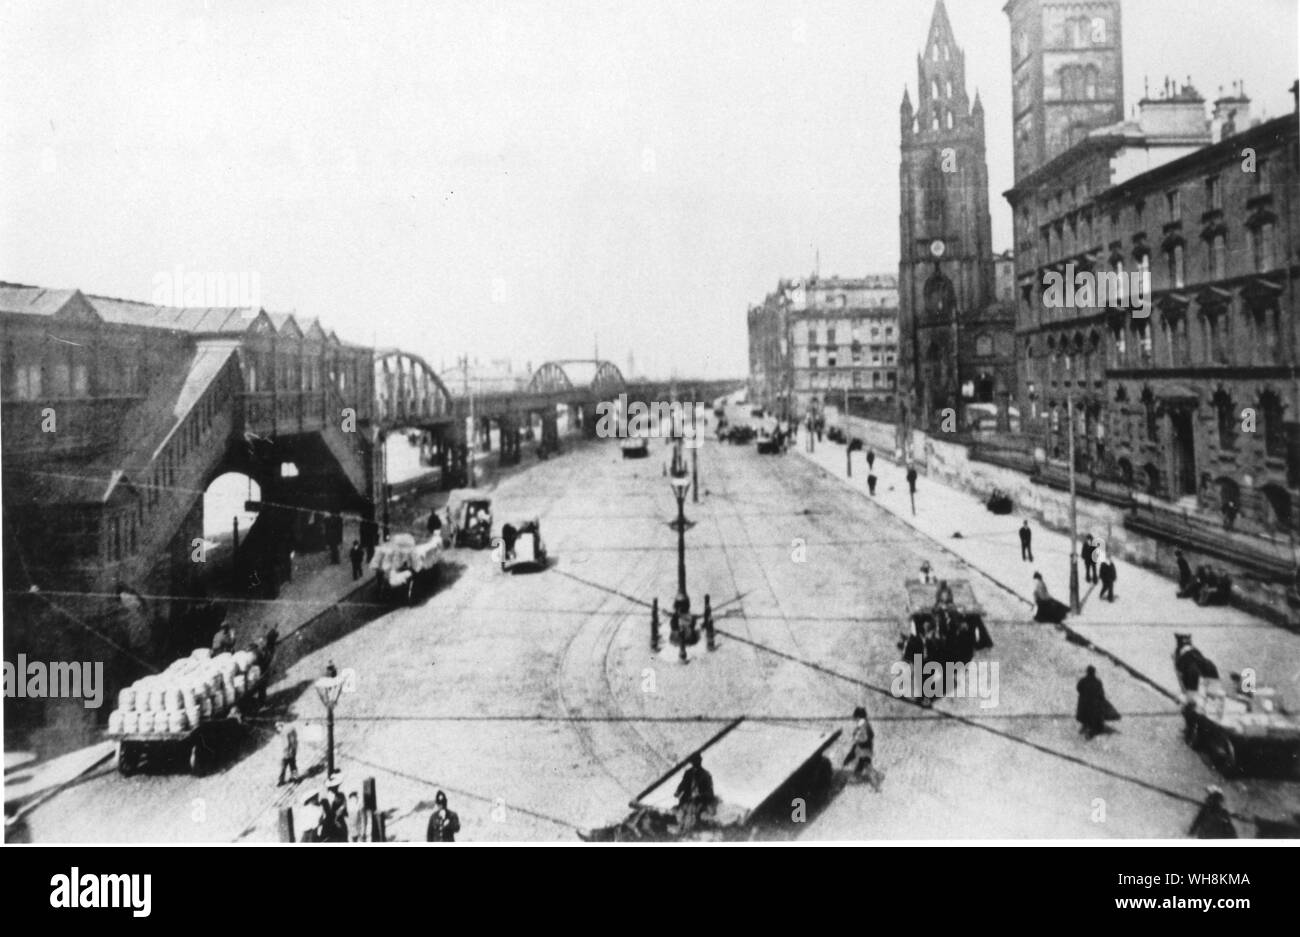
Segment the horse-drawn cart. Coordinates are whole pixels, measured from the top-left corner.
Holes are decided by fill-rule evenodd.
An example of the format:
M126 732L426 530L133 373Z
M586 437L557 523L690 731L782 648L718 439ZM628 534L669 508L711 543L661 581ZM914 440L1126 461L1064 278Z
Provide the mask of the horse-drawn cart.
M120 693L118 709L111 713L106 737L117 742L116 763L120 774L131 775L143 764L184 763L193 774L202 774L221 752L236 746L246 730L244 720L264 702L270 667L270 658L250 651L208 657L203 649L194 656L177 660L165 673L142 679Z
M759 838L765 828L777 836L790 819L790 804L799 797L809 806L827 797L834 772L825 752L840 737L840 730L819 730L777 723L746 722L743 717L731 723L646 788L630 802L631 813L620 823L580 832L579 837L588 842L729 841ZM695 756L711 777L712 801L691 811L689 820L678 796L684 774L691 769Z
M376 592L381 599L399 597L408 604L413 603L420 594L436 588L440 571L442 544L439 536L419 544L411 534L399 534L377 547L369 568L376 574Z
M1217 667L1192 644L1190 635L1180 634L1176 636L1174 664L1184 696L1185 739L1191 747L1206 754L1218 770L1226 776L1251 773L1300 777L1300 716L1290 711L1274 689L1255 685L1240 674L1232 674L1233 689L1225 688L1219 678Z
M916 655L921 655L922 663L935 662L941 664L970 662L977 650L991 647L993 642L983 621L984 612L969 581L960 579L929 582L912 579L905 582L909 609L906 632L903 639L904 660L911 665Z

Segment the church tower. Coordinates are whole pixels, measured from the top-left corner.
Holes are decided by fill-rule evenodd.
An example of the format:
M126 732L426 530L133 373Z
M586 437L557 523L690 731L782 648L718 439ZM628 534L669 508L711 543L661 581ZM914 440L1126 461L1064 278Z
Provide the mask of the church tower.
M1093 129L1123 121L1123 81L1120 0L1009 0L1004 9L1011 26L1015 184L1074 145Z
M989 324L983 321L987 308L995 301L983 108L977 91L972 102L966 89L964 53L956 43L943 0L937 0L918 66L916 108L905 88L900 113L901 147L900 186L900 364L904 428L940 429L945 410L951 408L960 424L962 403L1004 392L991 377L974 389L981 375L992 374ZM1011 343L998 342L1010 355Z

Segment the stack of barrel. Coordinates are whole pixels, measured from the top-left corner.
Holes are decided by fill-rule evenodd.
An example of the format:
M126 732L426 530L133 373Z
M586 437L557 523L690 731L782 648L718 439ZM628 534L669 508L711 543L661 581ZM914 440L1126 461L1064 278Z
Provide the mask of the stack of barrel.
M109 715L109 735L160 734L180 734L195 728L205 721L222 718L260 681L261 675L254 652L242 651L212 656L207 648L198 648L190 657L180 658L161 673L142 678L119 692L118 708Z

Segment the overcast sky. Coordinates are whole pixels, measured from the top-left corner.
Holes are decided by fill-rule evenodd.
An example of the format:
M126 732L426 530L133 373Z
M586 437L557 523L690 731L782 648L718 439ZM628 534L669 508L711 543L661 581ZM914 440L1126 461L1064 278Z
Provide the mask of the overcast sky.
M916 62L934 6L928 0L509 2L196 2L0 3L0 279L150 300L159 271L256 273L265 307L319 316L346 340L409 348L439 366L463 353L528 361L600 355L660 373L739 375L746 370L745 312L782 278L809 274L818 250L822 275L897 271L898 107L905 82L915 98ZM1190 77L1208 98L1235 79L1271 117L1289 111L1297 63L1297 0L1127 0L1124 9L1126 99L1130 108L1142 94L1144 75ZM967 89L985 100L995 246L1011 246L1010 214L1000 193L1011 185L1009 33L1002 0L948 0L950 19L967 56Z

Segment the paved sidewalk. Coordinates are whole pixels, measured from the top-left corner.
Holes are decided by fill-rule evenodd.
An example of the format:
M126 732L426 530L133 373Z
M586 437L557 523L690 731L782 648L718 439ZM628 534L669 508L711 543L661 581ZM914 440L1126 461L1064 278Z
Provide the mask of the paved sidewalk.
M1253 666L1260 684L1275 686L1286 700L1300 701L1300 636L1232 607L1200 607L1190 600L1177 600L1175 580L1118 560L1114 603L1099 599L1100 585L1085 583L1080 560L1081 613L1066 617L1065 628L1174 698L1179 692L1172 664L1173 631L1191 631L1194 641L1226 674ZM1031 522L1033 563L1021 560L1018 530L1023 518L1015 514L999 516L988 511L981 500L922 475L918 478L915 517L909 499L905 468L877 451L874 466L878 481L874 501L1025 602L1026 618L1033 617L1033 572L1040 572L1052 595L1068 603L1070 537ZM846 478L845 446L823 440L809 453L804 429L788 453L806 458L868 497L866 452L853 453L853 476ZM938 551L930 561L937 576L954 575L952 558ZM1079 529L1080 539L1087 532L1104 541L1107 532Z

